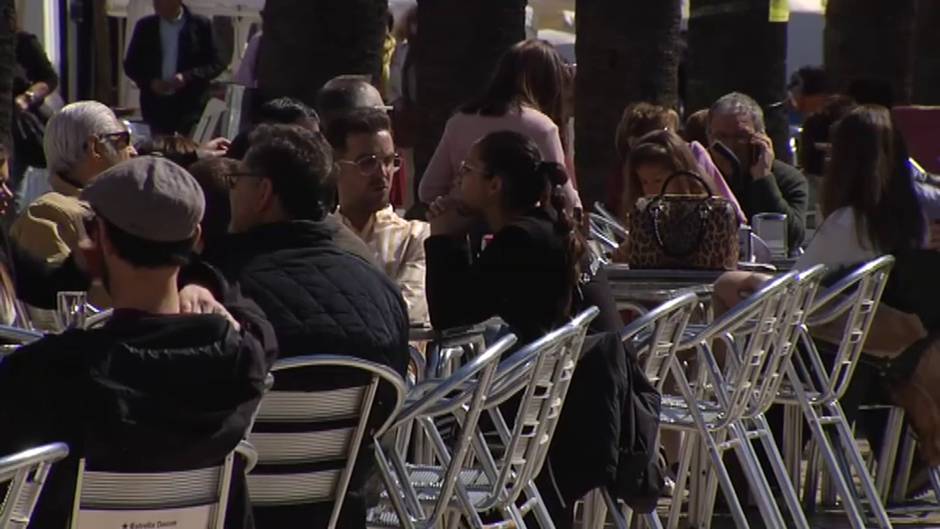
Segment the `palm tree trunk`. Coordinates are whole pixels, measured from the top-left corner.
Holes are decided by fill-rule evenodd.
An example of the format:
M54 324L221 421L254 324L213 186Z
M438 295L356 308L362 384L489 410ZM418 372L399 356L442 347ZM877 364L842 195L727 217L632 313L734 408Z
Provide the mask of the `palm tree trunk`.
M692 0L688 33L689 67L687 112L692 112L708 107L721 96L734 91L745 93L755 99L763 107L768 134L773 141L776 158L789 162L793 160L789 145L789 128L783 103L786 98L786 66L787 22L770 22L770 2L766 0Z
M417 90L415 99L418 115L418 132L415 143L415 175L420 176L437 146L445 125L458 106L475 96L485 87L500 56L512 45L524 39L525 12L526 0L418 0L418 33L410 53L414 53Z
M913 81L912 100L915 104L932 105L940 105L940 54L936 53L940 48L940 3L935 0L918 0L917 7L914 50L915 50Z
M14 0L0 0L0 141L12 156L11 130L12 108L13 110L12 93L13 71L15 61L15 34L11 22L15 16Z
M369 76L374 83L378 83L381 70L383 44L386 31L386 15L389 0L267 0L263 13L264 32L259 51L258 73L259 97L263 100L286 96L294 97L310 105L314 104L317 91L330 79L340 74L357 74Z
M826 24L824 40L824 52L826 68L837 89L845 89L852 81L862 79L886 82L892 87L895 103L906 103L911 100L914 53L915 0L829 0L826 9ZM932 49L921 49L920 54L935 55Z
M583 203L587 207L604 198L607 180L613 174L619 174L614 141L615 131L623 110L629 103L641 101L652 102L676 108L678 100L679 29L681 17L681 4L679 0L578 0L576 6L576 53L578 60L575 93L575 134L576 172Z

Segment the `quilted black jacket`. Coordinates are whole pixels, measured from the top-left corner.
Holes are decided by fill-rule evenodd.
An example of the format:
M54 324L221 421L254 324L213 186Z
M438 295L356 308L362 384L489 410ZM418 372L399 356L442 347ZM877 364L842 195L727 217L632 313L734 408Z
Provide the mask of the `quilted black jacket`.
M351 355L384 364L404 375L408 359L408 318L405 304L398 288L384 273L363 259L338 248L333 239L333 229L324 222L292 221L262 226L245 233L230 236L215 255L206 257L208 261L222 271L228 280L239 282L243 292L260 306L275 329L282 357L317 354Z

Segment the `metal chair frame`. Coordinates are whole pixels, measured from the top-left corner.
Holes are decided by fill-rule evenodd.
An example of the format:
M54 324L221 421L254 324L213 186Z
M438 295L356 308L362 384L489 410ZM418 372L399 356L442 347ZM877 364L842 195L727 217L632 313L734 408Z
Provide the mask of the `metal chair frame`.
M687 293L662 304L628 324L621 332L621 338L624 342L636 345L637 354L646 377L662 392L663 386L671 370L679 346L690 318L699 305L699 298L693 293ZM590 529L601 529L609 512L615 529L629 529L633 514L625 504L620 506L605 487L591 492L585 498L585 528ZM642 520L649 529L661 529L662 525L656 511L642 516Z
M532 510L542 529L555 528L534 481L544 464L582 348L589 324L599 313L599 309L591 307L578 315L569 323L526 346L501 363L485 406L499 437L502 456L495 457L482 431L478 430L473 443L474 453L479 465L466 471L457 482L458 498L470 526L476 529L513 526L525 529L524 515ZM500 405L519 394L521 398L512 423L507 422ZM501 522L484 523L478 513L499 509L506 518ZM524 492L527 500L521 506L516 503Z
M785 339L793 335L786 328L795 324L796 299L804 299L800 294L809 282L801 283L793 271L768 283L762 289L681 344L678 350L695 349L701 366L694 387L678 361L671 365L683 399L664 398L663 427L684 431L676 490L682 492L688 480L696 438L701 438L702 459L707 458L710 464L707 478L693 482L689 512L692 526L709 527L717 486L722 488L736 526L742 529L750 527L722 458L723 452L730 448L736 453L767 527L785 529L787 525L774 499L770 486L751 443L757 439L764 441L769 437L769 429L761 422L766 392L779 382L779 369L792 350ZM781 464L774 470L792 516L798 527L809 528L793 487ZM710 345L716 340L723 342L727 349L724 369L719 364ZM670 511L668 527L675 528L678 524L681 501L675 501ZM770 459L775 459L772 437Z
M394 371L386 366L351 356L318 355L287 358L277 361L272 369L276 384L262 399L249 439L258 451L260 466L246 478L253 505L260 506L299 505L334 501L328 528L332 529L337 524L363 439L382 433L402 403L406 392L404 379ZM338 367L359 371L368 377L368 382L360 385L328 390L302 390L278 391L276 377L288 371ZM377 391L382 384L394 390L394 400L388 416L374 432L370 431ZM317 463L335 463L342 466L337 469L310 470L304 466Z
M402 527L407 529L440 527L446 511L451 507L460 473L467 464L473 436L487 396L490 391L500 357L516 343L516 336L509 333L443 380L428 380L411 390L405 403L385 430L384 439L376 438L375 455L379 472L386 490L387 497L396 516L394 520L369 521L369 527ZM411 478L404 451L397 441L402 428L421 429L429 440L430 447L440 466L440 471L435 477L436 493L433 498L420 498ZM458 409L462 418L453 449L448 448L435 421L439 418L451 416Z
M24 529L28 526L46 479L53 464L67 457L69 450L64 443L53 443L20 452L0 459L0 483L8 483L5 496L0 503L0 529Z
M776 402L801 409L810 429L819 458L812 457L804 492L804 501L809 509L814 507L817 489L814 461L821 458L826 465L827 475L842 500L842 505L854 529L864 529L867 525L863 513L863 501L867 502L878 528L888 529L892 527L876 487L862 457L839 401L847 388L860 356L894 260L890 255L866 263L817 296L799 336L803 354L794 356L787 370L788 386ZM834 321L843 315L847 316L842 339L838 345L832 369L827 369L810 334L809 327ZM791 474L799 471L800 437L802 426L798 418L789 412L785 436ZM855 487L853 476L861 483L861 494Z

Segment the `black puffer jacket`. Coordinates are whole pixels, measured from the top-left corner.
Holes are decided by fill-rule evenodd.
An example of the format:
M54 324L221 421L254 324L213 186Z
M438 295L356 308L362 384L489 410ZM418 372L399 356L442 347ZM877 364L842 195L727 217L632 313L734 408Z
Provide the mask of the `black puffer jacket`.
M363 259L338 247L333 236L335 228L326 222L294 221L261 226L243 234L230 236L220 246L221 253L208 257L229 279L238 281L244 293L260 306L275 329L282 357L323 354L350 355L384 364L404 375L408 361L408 318L406 306L397 286L380 270ZM333 504L328 503L253 509L257 529L288 529L304 527L326 527ZM371 446L363 446L337 526L341 529L365 529L364 483L372 468ZM320 370L315 377L299 372L290 377L282 373L276 376L275 386L286 389L342 387L352 382L346 372L338 371L331 376ZM380 420L387 416L389 399L385 388L380 387L373 419Z
M408 318L406 308L398 287L379 270L361 258L340 249L334 242L332 228L324 222L292 221L258 227L246 233L230 236L215 255L206 257L209 262L219 268L230 281L238 281L244 293L259 305L275 329L282 357L317 354L351 355L384 364L404 374L408 359Z

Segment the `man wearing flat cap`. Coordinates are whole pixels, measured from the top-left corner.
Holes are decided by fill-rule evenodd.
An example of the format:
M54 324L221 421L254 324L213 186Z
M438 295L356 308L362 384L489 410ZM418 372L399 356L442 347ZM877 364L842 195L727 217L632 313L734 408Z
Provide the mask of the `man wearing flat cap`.
M194 178L176 164L161 158L139 157L107 169L82 190L81 197L95 214L85 222L88 237L80 246L91 274L101 279L113 300L114 314L101 328L69 331L35 341L0 361L0 424L11 426L0 430L0 455L56 441L69 444L70 457L54 466L29 527L67 527L75 489L78 459L85 458L87 469L150 473L218 465L242 440L263 391L265 377L277 351L274 333L258 308L226 287L222 302L232 318L211 314L181 314L177 277L200 233L199 223L205 209L203 193ZM232 529L252 526L242 472L235 472L225 527Z

